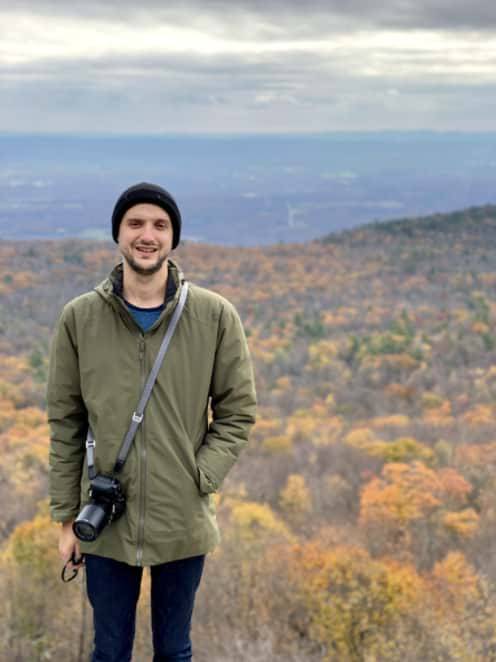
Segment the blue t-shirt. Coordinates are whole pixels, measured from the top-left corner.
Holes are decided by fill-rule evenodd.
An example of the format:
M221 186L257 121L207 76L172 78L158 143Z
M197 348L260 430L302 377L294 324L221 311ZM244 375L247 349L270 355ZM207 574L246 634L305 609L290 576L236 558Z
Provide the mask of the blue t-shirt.
M164 304L151 308L144 308L138 307L126 301L125 302L127 307L134 319L145 333L152 326L159 317L165 306Z

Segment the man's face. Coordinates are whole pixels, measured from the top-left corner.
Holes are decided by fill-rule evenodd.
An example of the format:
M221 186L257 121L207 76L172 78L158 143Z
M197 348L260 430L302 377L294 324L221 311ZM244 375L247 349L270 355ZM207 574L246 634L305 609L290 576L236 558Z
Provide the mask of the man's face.
M119 228L118 241L119 248L124 258L131 269L141 275L151 275L159 271L166 260L172 249L173 235L173 227L168 213L159 206L148 203L140 203L128 209L123 217Z

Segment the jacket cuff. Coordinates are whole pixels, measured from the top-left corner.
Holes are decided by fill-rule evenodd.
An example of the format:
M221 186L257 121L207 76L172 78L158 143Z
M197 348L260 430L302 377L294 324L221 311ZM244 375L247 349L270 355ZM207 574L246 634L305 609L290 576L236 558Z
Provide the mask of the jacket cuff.
M80 510L63 511L57 510L56 511L52 509L50 512L51 520L54 522L64 523L70 521L75 520Z

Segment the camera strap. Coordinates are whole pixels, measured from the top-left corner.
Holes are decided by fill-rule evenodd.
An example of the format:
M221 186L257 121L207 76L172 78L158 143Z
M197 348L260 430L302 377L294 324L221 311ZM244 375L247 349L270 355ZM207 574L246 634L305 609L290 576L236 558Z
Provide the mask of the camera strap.
M119 473L122 469L126 460L131 446L137 431L143 419L145 408L150 396L164 358L184 308L188 292L188 283L184 282L181 288L180 296L161 344L160 348L146 382L140 399L136 409L132 415L130 425L121 445L113 471L114 474ZM88 477L91 481L96 477L95 460L94 447L95 449L95 441L91 429L88 427L86 443L88 470Z

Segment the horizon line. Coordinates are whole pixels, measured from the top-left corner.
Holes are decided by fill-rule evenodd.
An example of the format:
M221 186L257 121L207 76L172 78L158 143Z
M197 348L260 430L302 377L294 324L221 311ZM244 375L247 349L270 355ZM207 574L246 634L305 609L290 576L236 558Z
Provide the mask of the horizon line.
M311 138L334 137L354 137L383 135L396 136L420 136L455 137L472 136L477 137L496 136L496 130L463 130L449 129L445 130L430 128L426 129L369 129L346 130L259 132L255 131L223 132L131 132L77 131L22 131L0 130L0 138L9 137L55 138L60 137L85 138L161 138L218 139L227 138L231 139L256 138Z

